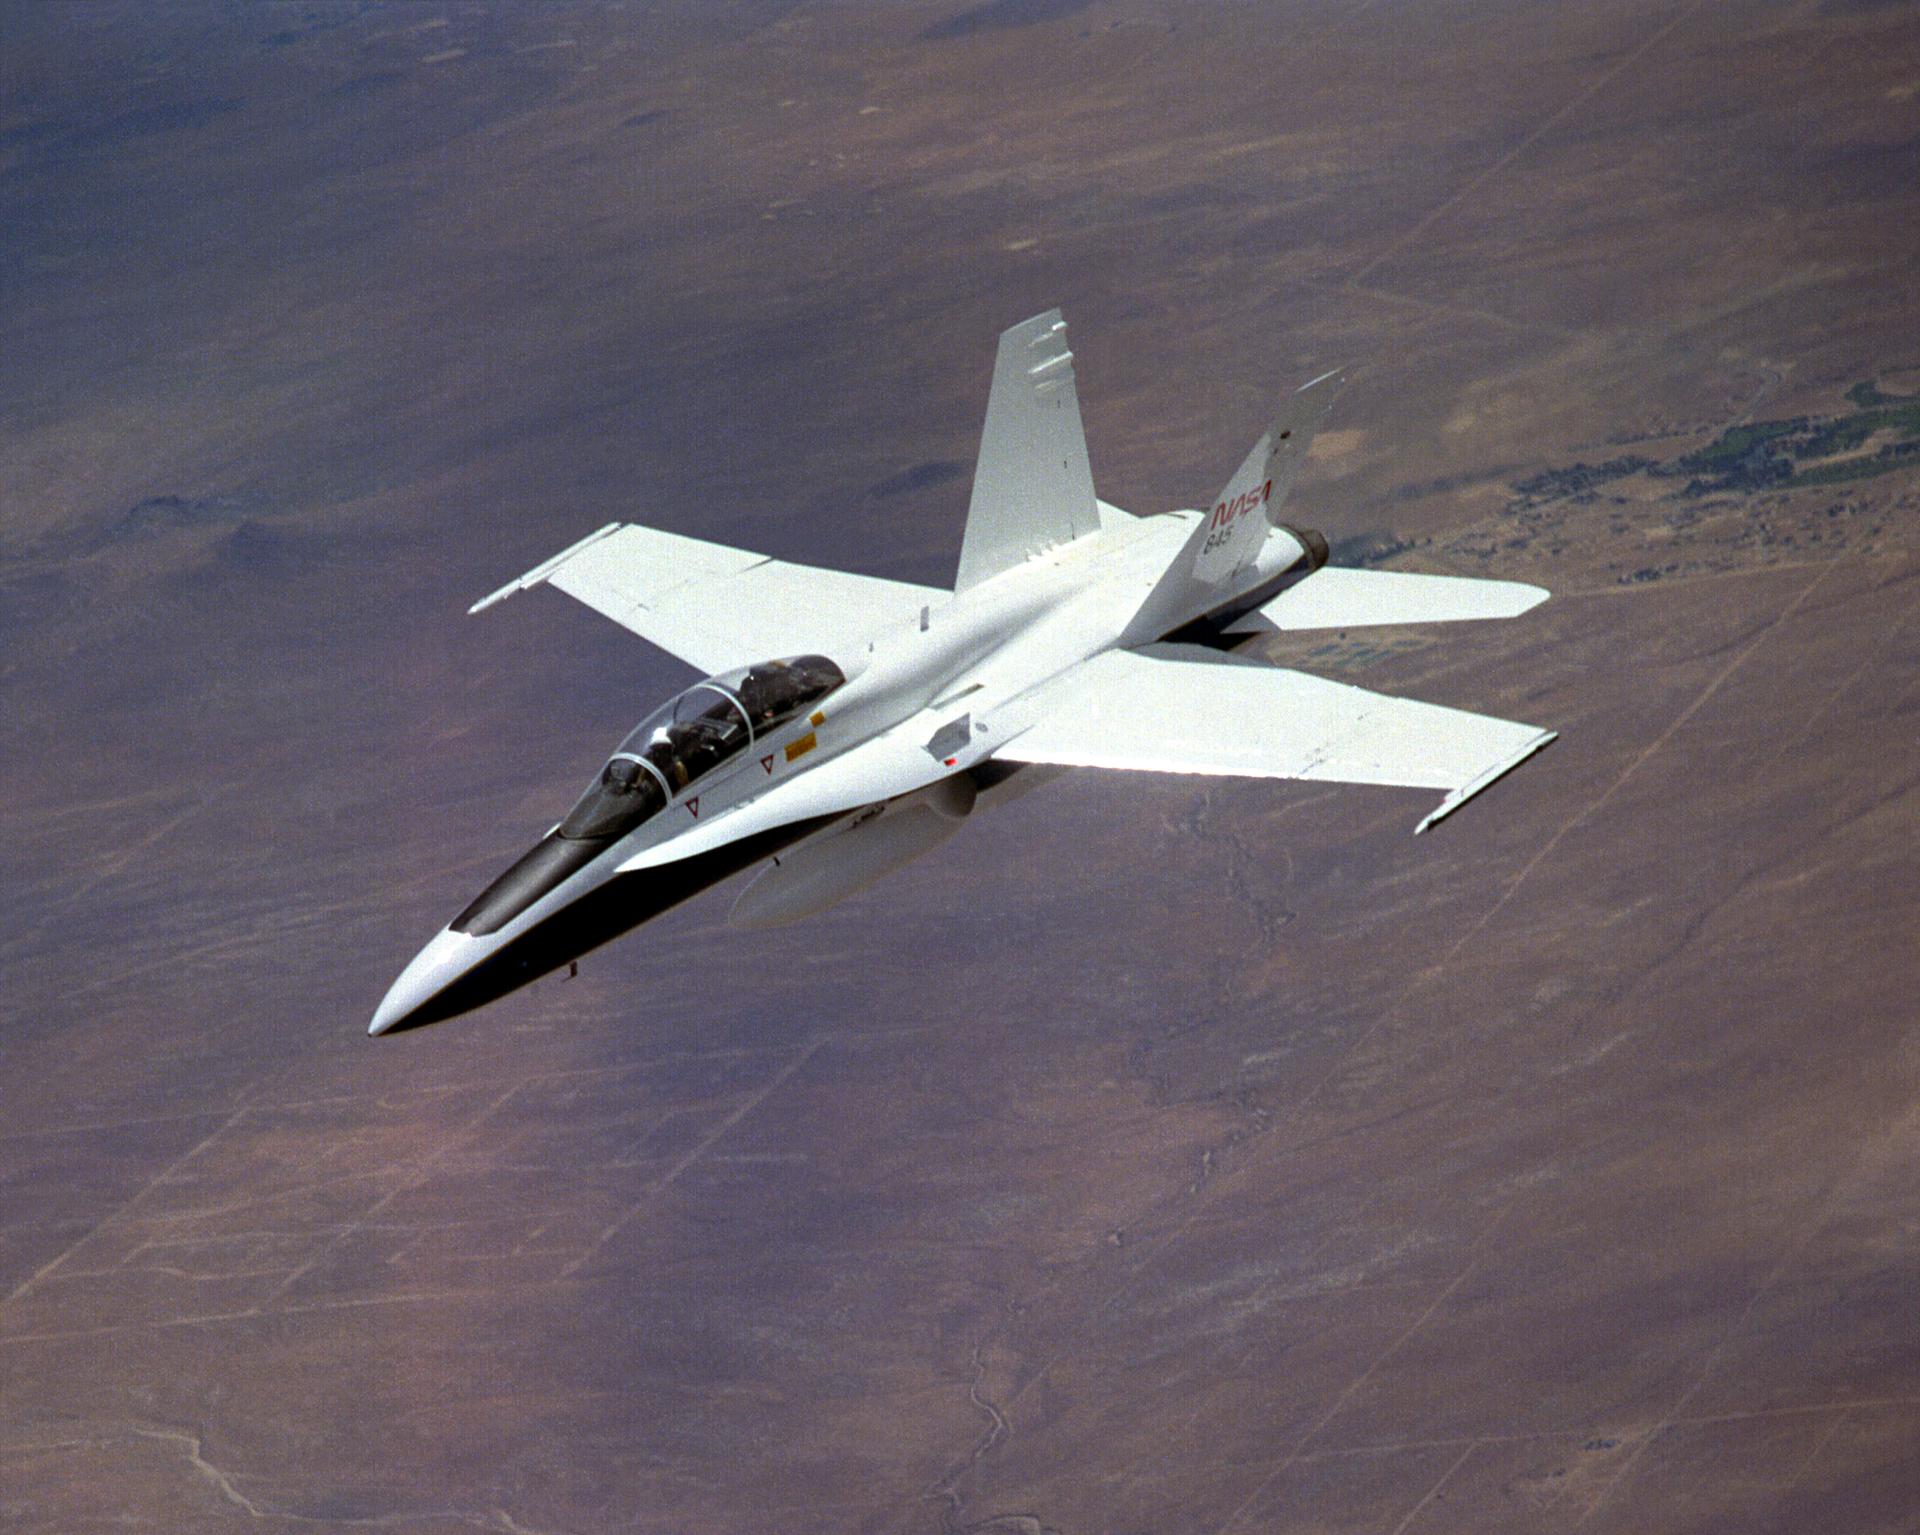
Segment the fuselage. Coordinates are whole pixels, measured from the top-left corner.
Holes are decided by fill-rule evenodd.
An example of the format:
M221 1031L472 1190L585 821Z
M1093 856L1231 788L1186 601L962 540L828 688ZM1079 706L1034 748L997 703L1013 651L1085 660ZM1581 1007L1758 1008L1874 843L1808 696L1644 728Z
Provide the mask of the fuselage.
M748 867L890 801L921 792L951 776L988 773L995 752L1031 723L1021 712L1022 699L1066 670L1116 646L1137 647L1197 624L1229 620L1312 568L1319 558L1289 528L1272 527L1247 561L1212 585L1196 588L1163 580L1196 538L1200 512L1139 518L1103 507L1102 527L924 609L918 619L874 635L863 654L830 657L846 680L801 712L759 731L743 709L744 745L687 782L649 767L646 791L661 803L630 830L604 837L567 837L561 824L420 952L391 987L369 1030L380 1035L452 1017L512 991ZM703 696L732 698L715 678Z

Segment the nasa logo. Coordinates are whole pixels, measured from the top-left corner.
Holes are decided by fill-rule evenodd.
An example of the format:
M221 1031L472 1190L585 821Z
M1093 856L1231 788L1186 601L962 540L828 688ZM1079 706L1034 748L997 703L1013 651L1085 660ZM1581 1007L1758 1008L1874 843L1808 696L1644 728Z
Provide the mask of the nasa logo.
M1211 522L1216 529L1229 526L1247 513L1266 504L1271 494L1271 479L1256 489L1243 492L1231 500L1218 503L1213 512Z
M1271 490L1271 479L1256 489L1242 492L1231 500L1218 503L1212 512L1209 522L1209 533L1203 548L1203 553L1209 553L1233 540L1240 520L1248 513L1267 504Z

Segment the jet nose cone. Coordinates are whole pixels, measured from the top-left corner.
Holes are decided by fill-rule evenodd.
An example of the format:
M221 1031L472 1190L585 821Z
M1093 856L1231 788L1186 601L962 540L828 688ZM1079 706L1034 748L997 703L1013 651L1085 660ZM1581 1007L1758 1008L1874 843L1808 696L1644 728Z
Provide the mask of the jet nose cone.
M404 969L377 1008L367 1032L376 1037L393 1030L429 1004L482 958L489 945L484 941L448 929L434 937Z

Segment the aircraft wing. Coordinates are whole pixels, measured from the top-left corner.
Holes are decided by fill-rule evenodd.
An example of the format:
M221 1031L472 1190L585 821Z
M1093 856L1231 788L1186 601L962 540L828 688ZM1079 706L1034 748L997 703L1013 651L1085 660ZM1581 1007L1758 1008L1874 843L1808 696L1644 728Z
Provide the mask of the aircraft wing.
M1193 646L1157 645L1138 651L1108 651L1059 676L1013 706L1034 722L993 755L1000 760L1178 773L1229 775L1421 787L1446 791L1446 798L1415 830L1423 831L1556 738L1536 727L1376 693Z
M630 524L611 523L473 605L476 613L509 595L543 583L557 587L654 644L709 674L785 654L818 653L843 660L861 650L878 631L914 620L923 606L948 601L948 593L931 588L776 560L757 553Z

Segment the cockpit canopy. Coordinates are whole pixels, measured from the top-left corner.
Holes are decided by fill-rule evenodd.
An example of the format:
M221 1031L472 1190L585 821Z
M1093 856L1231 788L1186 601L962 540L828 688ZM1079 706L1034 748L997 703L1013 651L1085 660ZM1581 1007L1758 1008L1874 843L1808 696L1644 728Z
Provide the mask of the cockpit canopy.
M845 682L844 672L826 656L804 655L760 663L707 678L645 718L620 744L597 779L559 828L559 836L572 840L602 839L625 835L701 777L789 721Z

